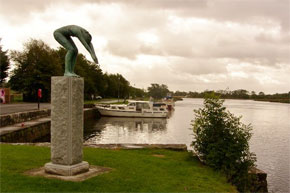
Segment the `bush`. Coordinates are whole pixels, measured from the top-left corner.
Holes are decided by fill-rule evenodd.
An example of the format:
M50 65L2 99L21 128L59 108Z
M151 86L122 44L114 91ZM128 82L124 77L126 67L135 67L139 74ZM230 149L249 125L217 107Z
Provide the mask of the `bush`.
M195 138L192 145L196 153L204 163L216 169L224 172L230 182L237 186L238 190L243 192L249 190L248 170L253 167L256 160L255 154L251 153L249 150L249 146L248 142L251 138L251 134L250 132L252 129L251 125L246 125L240 122L241 117L236 117L223 107L223 101L213 94L205 97L204 102L204 108L194 110L196 116L192 125Z

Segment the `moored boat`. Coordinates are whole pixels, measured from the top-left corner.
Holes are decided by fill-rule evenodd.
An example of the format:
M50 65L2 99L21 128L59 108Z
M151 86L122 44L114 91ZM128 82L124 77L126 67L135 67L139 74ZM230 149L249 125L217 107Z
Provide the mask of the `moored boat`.
M148 101L131 101L126 105L115 105L97 106L97 108L102 116L124 117L139 117L162 118L166 118L168 115L168 111L163 107L154 107L152 102Z
M174 109L174 105L175 105L173 100L171 99L165 99L167 100L163 100L159 102L154 102L153 105L154 107L158 107L165 108L169 111L175 110Z

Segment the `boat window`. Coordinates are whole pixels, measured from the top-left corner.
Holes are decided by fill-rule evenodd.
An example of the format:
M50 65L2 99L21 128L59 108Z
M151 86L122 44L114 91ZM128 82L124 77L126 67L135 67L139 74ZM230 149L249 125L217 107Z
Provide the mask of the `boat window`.
M142 107L142 103L137 103L136 107L136 111L141 111Z
M117 107L121 110L124 110L126 108L122 107Z
M116 107L114 106L112 106L111 109L116 109Z
M148 103L143 103L143 109L150 109L150 107Z
M135 103L129 103L128 107L129 106L135 106Z
M161 108L158 110L163 111L164 111L164 108Z

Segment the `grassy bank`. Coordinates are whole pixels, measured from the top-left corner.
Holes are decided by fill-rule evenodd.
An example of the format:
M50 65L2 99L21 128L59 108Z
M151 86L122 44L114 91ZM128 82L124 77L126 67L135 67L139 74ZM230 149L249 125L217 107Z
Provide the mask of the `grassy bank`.
M114 169L109 173L100 175L82 182L70 182L53 179L48 179L40 177L32 177L23 175L23 172L35 168L41 167L50 160L50 149L46 147L26 146L17 146L0 144L1 156L1 192L236 192L235 188L227 183L224 176L201 164L197 159L187 152L179 152L167 150L148 149L130 150L110 150L90 148L84 148L84 160L88 161L91 165L95 165L109 167ZM155 155L163 155L161 156L153 156Z

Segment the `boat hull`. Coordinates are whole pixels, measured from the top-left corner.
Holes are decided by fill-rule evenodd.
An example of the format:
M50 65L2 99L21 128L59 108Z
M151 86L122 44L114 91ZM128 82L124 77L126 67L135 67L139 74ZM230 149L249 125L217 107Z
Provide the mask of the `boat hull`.
M97 108L101 115L103 116L120 117L138 117L155 118L166 118L167 116L167 112L145 112L127 111L117 111L101 108Z

